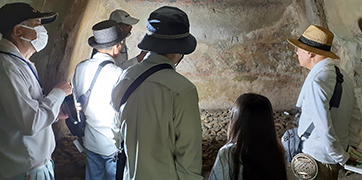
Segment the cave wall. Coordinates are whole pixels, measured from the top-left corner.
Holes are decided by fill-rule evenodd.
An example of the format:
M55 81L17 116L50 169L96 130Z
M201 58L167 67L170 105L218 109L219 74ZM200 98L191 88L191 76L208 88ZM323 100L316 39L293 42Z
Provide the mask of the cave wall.
M358 99L360 109L362 109L362 42L362 1L358 0L353 0L343 1L344 3L339 0L332 0L324 3L324 8L326 13L326 17L328 26L336 36L334 43L335 43L335 51L341 58L340 62L340 66L344 68L355 81L355 89L356 95Z
M362 33L358 23L362 16L362 1L358 0L343 1L339 0L197 0L27 0L21 2L26 2L41 11L56 11L60 14L55 22L46 26L49 32L50 39L47 47L39 53L34 54L31 58L36 64L42 84L47 92L60 80L71 80L76 64L89 57L91 49L88 45L87 40L92 34L91 28L95 23L108 18L110 13L117 8L124 9L133 16L139 18L140 22L133 27L132 34L127 40L130 57L137 55L141 51L136 47L146 32L146 24L149 14L160 6L169 5L179 7L188 14L191 25L191 33L196 37L198 44L194 53L186 56L177 68L180 73L184 75L196 85L199 93L201 109L228 109L239 95L246 92L261 93L270 99L275 110L284 110L294 108L298 94L308 71L300 67L293 47L287 43L286 38L298 38L310 24L322 25L331 29L336 34L333 51L341 57L339 63L342 68L346 69L350 76L356 80L356 94L362 103L362 82L361 47ZM14 0L4 0L0 2L0 6L10 2L19 2ZM56 128L61 129L65 121L60 121Z
M195 53L187 55L177 69L181 73L188 77L198 88L200 100L200 108L205 109L229 108L235 99L244 92L254 92L263 94L270 98L276 109L287 109L294 106L299 90L305 76L304 70L299 67L295 54L288 49L294 49L284 40L289 37L301 26L303 20L298 13L298 5L291 0L273 0L269 1L259 0L229 0L225 1L205 0L196 1L186 0L182 1L172 0L144 1L140 0L130 1L118 1L114 0L102 1L90 0L89 5L97 8L91 10L87 9L83 18L89 24L84 24L84 33L78 37L79 43L74 46L79 49L78 57L73 60L80 61L91 51L85 42L91 34L88 33L92 25L100 20L99 16L106 18L117 7L126 10L132 15L140 19L139 23L134 26L132 35L127 39L130 56L135 56L140 52L136 46L146 32L145 28L148 16L152 11L163 5L170 5L178 7L188 13L191 25L191 32L196 38L198 43ZM305 22L303 28L307 26Z
M166 5L176 6L188 13L191 25L191 33L196 37L198 44L194 53L186 56L177 69L181 73L191 80L198 88L200 100L200 109L225 109L230 107L235 99L241 94L247 92L253 92L262 94L268 97L276 110L290 109L294 107L300 89L308 71L300 67L293 47L287 43L286 38L298 38L310 24L314 24L329 27L336 35L333 51L340 55L342 59L340 63L341 67L346 68L350 76L356 79L356 90L359 97L361 96L360 63L361 53L358 44L358 37L361 33L356 24L357 19L362 16L360 9L362 2L357 0L349 2L340 7L340 1L306 0L176 0L89 0L88 7L85 11L81 25L74 48L75 52L70 60L75 64L88 57L91 49L86 42L91 33L90 28L96 23L103 19L107 19L110 13L117 8L124 9L133 16L139 18L140 22L133 27L133 33L127 40L130 56L136 56L139 52L137 45L146 32L146 26L148 14L159 7ZM75 68L70 66L70 72ZM348 16L345 12L352 12ZM347 40L345 34L349 35Z

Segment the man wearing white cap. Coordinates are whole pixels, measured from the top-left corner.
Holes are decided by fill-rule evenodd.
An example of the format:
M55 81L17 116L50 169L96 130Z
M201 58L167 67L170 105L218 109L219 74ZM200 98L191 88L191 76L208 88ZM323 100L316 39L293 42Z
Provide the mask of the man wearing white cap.
M57 18L57 12L42 13L32 8L29 4L23 3L13 3L7 4L0 8L0 31L4 37L0 41L0 83L1 81L0 91L0 179L4 179L47 180L54 179L54 165L51 156L55 148L55 138L52 128L52 124L59 118L65 119L67 116L61 113L60 108L65 97L70 94L72 90L68 82L59 82L47 95L43 93L36 68L33 63L29 59L35 52L39 52L46 47L48 40L48 34L43 24L51 23Z
M310 25L299 39L288 39L289 42L297 48L298 59L301 66L310 70L301 90L296 106L301 108L301 114L298 129L298 135L300 136L309 129L312 130L308 138L303 141L302 148L302 152L307 154L314 158L318 165L318 174L316 179L320 179L337 180L339 171L342 165L346 163L348 159L352 160L346 150L349 145L357 147L361 141L359 134L361 127L360 111L358 107L354 91L354 83L345 71L337 67L334 63L332 59L340 59L337 55L331 52L331 48L334 36L332 32L328 29L320 26Z
M119 30L127 34L128 38L131 34L132 26L138 23L140 19L133 18L130 14L123 10L119 9L115 10L111 14L109 19L112 20L116 21L120 29ZM122 48L119 55L115 60L115 64L120 67L124 70L130 66L142 61L144 57L147 53L146 51L141 51L140 54L133 58L129 59L128 58L128 49L126 45L126 37L122 42ZM93 50L93 54L95 54L95 50Z

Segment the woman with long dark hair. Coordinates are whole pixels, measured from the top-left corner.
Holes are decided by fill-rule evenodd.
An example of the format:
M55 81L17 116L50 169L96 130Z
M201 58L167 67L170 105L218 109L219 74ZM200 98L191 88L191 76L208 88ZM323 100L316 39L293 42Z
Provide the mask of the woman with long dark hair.
M247 180L286 180L287 178L284 156L284 150L277 137L274 124L272 107L270 101L265 97L261 95L250 93L246 93L238 97L231 110L231 119L228 130L228 143L219 150L214 166L209 176L209 180L227 180L225 179L236 180L240 179Z

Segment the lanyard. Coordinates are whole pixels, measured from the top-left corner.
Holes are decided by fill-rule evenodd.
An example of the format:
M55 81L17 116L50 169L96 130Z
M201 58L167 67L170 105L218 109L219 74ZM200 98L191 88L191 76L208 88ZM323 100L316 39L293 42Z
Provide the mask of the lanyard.
M21 60L26 63L32 72L39 84L42 90L43 95L44 95L44 91L41 84L39 79L37 75L31 66L31 64L29 62L22 58L14 54L6 52L0 51L0 53L6 54L17 58Z

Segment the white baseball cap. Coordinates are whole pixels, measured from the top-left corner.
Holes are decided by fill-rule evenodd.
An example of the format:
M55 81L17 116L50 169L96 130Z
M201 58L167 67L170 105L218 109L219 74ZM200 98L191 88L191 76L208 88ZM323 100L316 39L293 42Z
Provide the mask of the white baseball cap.
M111 14L109 19L112 20L116 21L117 23L121 23L130 25L134 25L138 23L139 21L140 20L133 17L128 13L122 10L118 9L118 10L113 11Z

